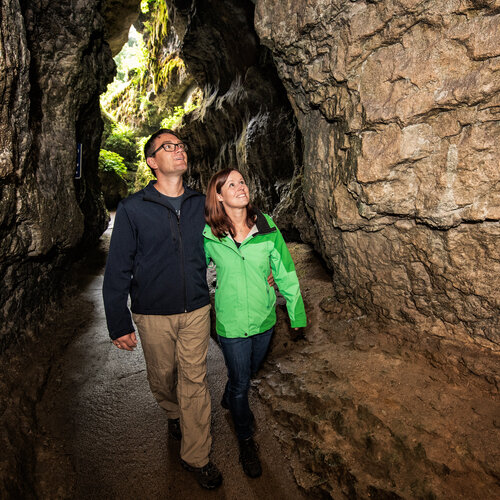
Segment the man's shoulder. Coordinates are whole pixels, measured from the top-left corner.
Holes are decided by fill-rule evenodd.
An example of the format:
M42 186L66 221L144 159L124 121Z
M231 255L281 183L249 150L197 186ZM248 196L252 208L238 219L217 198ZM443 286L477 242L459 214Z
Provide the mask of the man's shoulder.
M205 199L206 198L204 194L194 189L185 186L185 191L184 195L185 197L185 201L191 209L198 210L204 213Z
M120 204L124 207L128 207L136 205L138 203L142 202L145 194L145 188L142 189L132 194L120 201Z
M205 200L205 194L195 189L188 186L184 185L185 194L186 198L196 198L200 199Z

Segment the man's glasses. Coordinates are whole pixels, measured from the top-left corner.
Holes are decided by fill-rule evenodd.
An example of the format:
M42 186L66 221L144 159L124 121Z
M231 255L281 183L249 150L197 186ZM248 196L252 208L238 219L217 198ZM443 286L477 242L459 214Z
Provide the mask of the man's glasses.
M187 144L181 142L177 143L166 142L162 144L150 155L153 156L162 148L167 152L172 153L179 149L183 152L187 151Z

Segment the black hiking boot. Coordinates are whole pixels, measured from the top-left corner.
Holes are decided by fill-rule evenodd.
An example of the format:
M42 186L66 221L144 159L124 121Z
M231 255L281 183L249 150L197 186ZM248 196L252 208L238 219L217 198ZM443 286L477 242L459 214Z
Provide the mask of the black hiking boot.
M168 434L173 438L179 442L182 438L182 434L180 424L180 419L178 418L176 419L168 419Z
M259 457L257 451L259 446L255 442L251 436L250 438L243 440L239 441L240 454L239 459L242 465L242 467L246 475L252 478L256 478L262 475L262 469Z
M196 479L200 486L206 489L214 489L218 487L222 482L222 475L218 469L213 463L209 461L205 466L197 468L190 465L188 463L181 459L181 463L184 468L189 471L195 473Z

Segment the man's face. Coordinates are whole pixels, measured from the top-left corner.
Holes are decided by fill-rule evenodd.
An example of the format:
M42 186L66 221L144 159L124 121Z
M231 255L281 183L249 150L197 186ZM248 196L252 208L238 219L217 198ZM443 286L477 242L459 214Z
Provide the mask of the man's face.
M154 150L158 149L154 156L147 159L147 162L150 167L155 170L157 178L172 176L181 176L187 169L187 153L178 147L172 146L169 147L175 147L175 151L168 151L161 147L164 144L179 144L183 143L174 134L165 133L157 137L154 142Z

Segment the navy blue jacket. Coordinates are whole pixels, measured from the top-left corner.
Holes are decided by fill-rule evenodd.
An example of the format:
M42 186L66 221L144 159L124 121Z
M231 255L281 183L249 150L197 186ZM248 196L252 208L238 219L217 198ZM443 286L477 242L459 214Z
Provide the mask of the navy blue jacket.
M189 312L209 304L209 296L206 278L206 262L203 245L204 211L205 196L185 186L185 197L182 203L179 219L173 208L154 187L155 181L151 181L147 187L122 201L117 208L103 283L103 297L109 333L112 340L135 331L127 301L130 294L132 312L149 315L167 315Z

